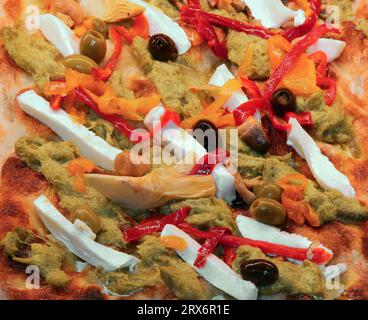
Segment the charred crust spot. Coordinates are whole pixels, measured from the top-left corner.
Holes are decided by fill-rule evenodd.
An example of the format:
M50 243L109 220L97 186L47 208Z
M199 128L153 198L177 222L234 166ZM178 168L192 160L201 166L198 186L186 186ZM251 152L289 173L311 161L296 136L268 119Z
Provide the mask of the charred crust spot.
M81 299L86 300L104 300L104 296L101 291L101 287L97 286L91 286L84 290L84 291L81 296Z
M1 176L2 184L6 187L10 189L9 191L14 190L17 194L26 195L38 192L45 188L48 184L41 174L38 173L29 168L26 164L19 159L15 157L11 157L6 160L4 164L1 172Z

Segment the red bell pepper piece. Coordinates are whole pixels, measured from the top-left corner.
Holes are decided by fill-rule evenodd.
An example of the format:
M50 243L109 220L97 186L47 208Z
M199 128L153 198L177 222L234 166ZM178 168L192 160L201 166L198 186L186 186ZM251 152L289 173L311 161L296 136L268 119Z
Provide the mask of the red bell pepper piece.
M130 45L136 36L138 36L145 39L148 39L149 35L149 25L147 20L143 13L134 19L132 27L128 29L123 26L116 26L115 28Z
M317 64L317 85L324 89L327 89L324 94L325 102L328 106L333 105L332 104L336 97L336 80L332 78L327 76L327 56L324 52L320 51L317 51L309 56L309 58L313 59Z
M318 20L318 17L320 13L321 5L321 0L310 0L310 7L312 11L312 14L308 17L307 17L305 21L302 25L290 28L284 31L282 34L288 41L291 41L299 37L301 37L311 31L316 24Z
M56 110L54 111L61 109L62 104L64 99L65 98L59 95L53 95L50 100L50 105L51 109Z
M237 126L241 125L248 117L253 116L257 109L265 109L265 107L267 103L264 98L258 98L247 101L239 106L233 111L233 115L235 122Z
M266 83L265 88L263 95L265 99L269 100L283 78L286 74L290 72L299 58L306 50L306 49L312 45L328 31L328 27L324 24L317 27L313 30L304 38L295 44L286 54L284 59L271 75Z
M200 10L199 6L191 5L193 6L183 6L181 12L181 16L183 20L189 24L193 23L193 18L196 12L200 12L200 15L204 18L211 24L220 27L225 27L236 31L243 32L247 33L247 34L256 36L261 38L266 39L274 35L275 33L263 27L252 24L247 23L236 20Z
M224 258L223 256L224 261L227 265L232 266L232 264L234 261L236 257L236 251L234 247L228 246L223 246L224 252Z
M160 125L156 125L151 131L150 129L150 137L152 137L156 134L170 122L172 122L176 124L178 126L180 126L181 120L180 115L176 112L171 110L165 109L165 110L164 114L160 117Z
M192 169L189 173L189 175L211 175L215 167L218 163L225 163L227 157L229 156L228 152L225 151L221 149L217 149L208 153L198 160L198 162L194 165Z
M293 112L288 112L285 114L285 118L288 122L290 118L294 118L298 121L300 125L313 127L313 121L310 112L304 112L297 114Z
M77 99L86 105L90 108L100 117L108 121L123 135L130 139L131 135L131 134L134 129L129 123L120 116L118 115L108 114L102 113L99 109L98 105L89 95L82 87L79 87L75 90Z
M153 233L162 231L166 224L170 224L177 225L183 223L189 212L192 209L188 207L184 207L160 219L155 220L142 223L123 231L123 236L125 240L129 242L138 240L144 236L148 235Z
M198 251L198 254L194 264L195 267L200 268L204 267L208 256L213 253L217 246L220 237L226 233L228 229L222 228L213 228L209 230L212 235L209 239L208 237Z
M247 97L251 99L262 98L262 94L256 82L251 80L244 76L241 76L240 79L243 89L245 89L247 96Z
M116 26L112 26L109 30L109 35L112 40L114 44L114 51L110 58L107 62L103 68L92 68L91 72L96 81L97 80L107 81L111 75L114 70L116 69L118 62L122 49L123 46L120 34L119 33Z
M322 248L295 248L263 241L255 240L228 235L224 235L219 238L219 243L226 246L237 247L244 245L247 245L252 247L256 247L260 249L267 254L271 254L287 258L303 261L307 259L318 264L326 263L332 258L331 254ZM205 239L211 237L211 232L207 231L202 231L195 228L185 223L179 225L179 228L191 235L198 238Z

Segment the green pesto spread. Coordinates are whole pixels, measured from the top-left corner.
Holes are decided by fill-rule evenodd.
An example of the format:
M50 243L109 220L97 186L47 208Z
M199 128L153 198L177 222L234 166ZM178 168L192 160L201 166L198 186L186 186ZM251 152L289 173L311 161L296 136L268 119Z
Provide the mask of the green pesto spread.
M56 48L54 47L38 33L31 35L19 27L6 27L1 30L1 36L3 44L8 54L15 62L19 66L26 72L31 75L39 89L43 90L44 85L47 81L60 79L64 77L65 68L62 62L63 57L58 52Z
M144 0L147 2L157 7L167 15L172 18L178 18L179 16L179 11L176 6L171 3L170 1L166 0Z
M336 219L346 221L360 221L368 219L368 207L362 206L358 200L354 198L347 198L337 191L332 190L330 191L325 191L318 187L317 184L309 180L308 184L304 192L304 198L312 207L319 216L321 224ZM263 180L270 182L275 182L284 177L297 172L294 168L291 167L288 163L275 158L270 158L265 161L263 173Z
M2 246L5 254L13 261L16 262L29 265L34 265L38 267L41 275L47 283L56 287L65 287L70 282L70 278L61 268L66 255L65 251L55 244L51 243L46 244L36 243L30 243L35 239L31 231L23 229L17 228L12 231L7 233L0 242L0 246ZM25 244L31 247L26 252L27 256L24 257Z
M153 236L146 236L138 247L137 252L141 260L134 272L122 271L108 272L100 271L99 276L105 285L111 292L126 295L146 287L153 286L160 283L165 283L174 293L180 299L205 299L207 296L202 286L194 269L184 262L176 255L175 251L164 247L160 243L160 238Z
M270 73L270 64L269 60L268 51L267 40L257 37L249 35L245 33L229 30L227 37L227 45L229 60L239 66L241 65L244 59L247 50L251 50L252 56L251 63L247 71L247 76L251 79L265 79L269 77Z
M271 258L265 255L260 249L247 246L240 246L237 251L237 255L232 267L236 273L240 273L240 266L244 263L250 260L259 259L270 261L276 265L279 271L279 279L272 285L259 287L260 293L263 295L270 295L282 292L286 292L290 294L303 294L313 296L323 296L325 279L319 267L310 261L305 260L302 265L298 265L275 258Z
M147 43L143 38L136 37L132 44L133 53L139 65L146 74L149 79L153 82L163 102L169 107L176 111L184 118L190 117L202 111L200 97L189 89L194 84L198 84L196 79L202 79L201 74L197 77L195 76L196 72L187 66L184 66L177 63L154 61L147 48ZM188 76L188 71L193 74Z
M186 222L192 225L201 229L208 229L214 227L225 227L229 228L234 231L235 225L231 210L229 208L224 200L212 197L214 198L208 198L192 199L181 201L170 205L172 211L177 210L183 207L192 207L188 217L186 218Z

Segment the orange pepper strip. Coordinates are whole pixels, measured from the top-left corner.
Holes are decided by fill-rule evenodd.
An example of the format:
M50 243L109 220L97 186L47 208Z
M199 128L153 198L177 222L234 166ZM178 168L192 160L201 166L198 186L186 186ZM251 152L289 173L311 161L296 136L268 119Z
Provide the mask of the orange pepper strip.
M184 251L187 247L188 246L186 242L183 238L176 236L161 236L160 239L160 243L165 247L175 249L180 251Z
M93 171L95 167L94 163L92 161L85 158L79 158L72 160L68 165L67 170L71 176L74 176L74 187L75 191L82 193L86 192L86 187L84 177L84 173L89 173Z
M277 183L284 191L293 196L294 200L296 200L301 197L302 193L305 189L307 185L308 181L308 180L304 175L300 174L296 173L298 174L292 174L285 177L277 181Z
M143 14L141 14L134 19L132 27L128 29L122 26L119 26L115 28L130 45L136 36L138 36L145 39L148 39L149 35L149 26L148 22L146 18Z
M287 88L297 95L308 95L321 90L317 85L317 74L315 65L312 59L311 59L305 54L301 55L296 63L289 73L285 75L278 87L282 87ZM279 34L268 39L268 53L272 73L277 68L284 58L287 51L288 51L292 48L292 44Z

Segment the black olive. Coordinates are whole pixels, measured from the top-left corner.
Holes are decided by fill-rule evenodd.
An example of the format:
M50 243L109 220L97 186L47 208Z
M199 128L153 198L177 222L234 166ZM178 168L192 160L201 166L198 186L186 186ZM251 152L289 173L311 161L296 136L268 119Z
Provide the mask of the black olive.
M218 132L216 126L211 122L207 120L199 120L193 127L193 135L196 140L203 145L203 146L207 151L208 152L215 150L217 148L218 138ZM212 130L208 132L207 131L207 130Z
M165 62L170 61L168 60L175 61L178 57L178 51L174 42L170 37L164 34L155 34L149 39L148 48L153 58L157 60Z
M271 105L272 103L274 113L279 116L282 116L286 114L284 113L291 112L295 112L296 108L296 99L295 95L289 90L284 88L283 89L279 89L276 91L274 93L271 100Z
M236 198L231 202L230 207L234 209L242 209L247 210L249 209L249 205L244 202L244 201L238 192L236 192Z
M279 277L279 273L278 269L276 265L270 261L261 259L251 260L246 262L241 265L240 270L241 275L243 279L253 282L257 286L266 286L271 285L277 281Z

